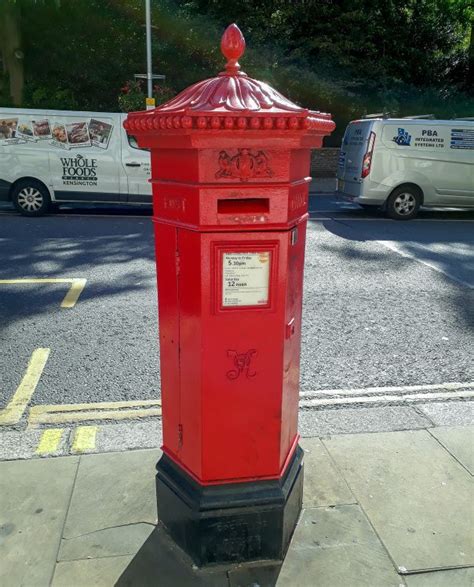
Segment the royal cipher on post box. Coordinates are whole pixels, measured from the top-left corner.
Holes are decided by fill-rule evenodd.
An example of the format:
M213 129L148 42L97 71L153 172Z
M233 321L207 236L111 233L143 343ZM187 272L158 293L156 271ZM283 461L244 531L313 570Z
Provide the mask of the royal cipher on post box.
M246 46L238 26L230 25L223 35L221 49L228 62L222 74L195 84L164 105L152 110L130 114L124 124L126 131L151 152L152 186L158 284L163 432L163 455L157 466L158 517L173 539L200 565L217 562L283 557L295 526L302 502L302 456L297 433L303 269L308 200L310 150L318 147L335 126L329 114L310 111L293 103L265 83L252 79L240 70L238 62Z

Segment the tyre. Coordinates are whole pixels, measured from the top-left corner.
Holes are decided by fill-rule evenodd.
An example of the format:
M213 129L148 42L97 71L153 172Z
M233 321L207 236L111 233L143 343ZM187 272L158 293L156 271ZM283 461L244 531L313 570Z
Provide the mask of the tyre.
M51 200L48 192L44 185L37 181L33 180L22 180L14 187L12 195L12 200L15 207L22 215L29 216L39 216L46 213L51 203Z
M395 189L389 197L386 204L386 213L388 217L397 220L408 220L414 218L417 214L421 204L421 194L415 187L409 186L405 187L401 186Z

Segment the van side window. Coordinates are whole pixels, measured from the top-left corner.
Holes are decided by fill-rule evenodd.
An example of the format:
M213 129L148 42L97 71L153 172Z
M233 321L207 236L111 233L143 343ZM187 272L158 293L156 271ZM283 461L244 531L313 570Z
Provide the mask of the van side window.
M132 148L147 151L150 149L140 148L138 144L135 136L132 136L127 134L129 144Z

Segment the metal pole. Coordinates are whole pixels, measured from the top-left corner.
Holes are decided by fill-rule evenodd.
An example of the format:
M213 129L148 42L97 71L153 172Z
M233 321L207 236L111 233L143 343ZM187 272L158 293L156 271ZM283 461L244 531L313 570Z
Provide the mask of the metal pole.
M146 16L146 42L147 64L147 97L152 99L152 62L151 39L151 15L150 0L145 0Z

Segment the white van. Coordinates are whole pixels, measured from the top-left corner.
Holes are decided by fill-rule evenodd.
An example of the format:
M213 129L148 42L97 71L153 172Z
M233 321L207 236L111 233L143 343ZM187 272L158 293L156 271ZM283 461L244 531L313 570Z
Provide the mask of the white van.
M345 132L338 165L338 194L359 204L363 207L383 206L388 216L401 221L415 217L420 206L455 207L474 208L474 121L464 120L423 120L414 118L390 119L375 118L357 120L350 123Z
M133 137L128 137L123 127L126 114L111 113L31 110L0 108L0 201L11 201L22 214L29 216L37 216L46 212L51 203L81 202L141 204L151 204L150 165L150 155L148 151L139 149Z

